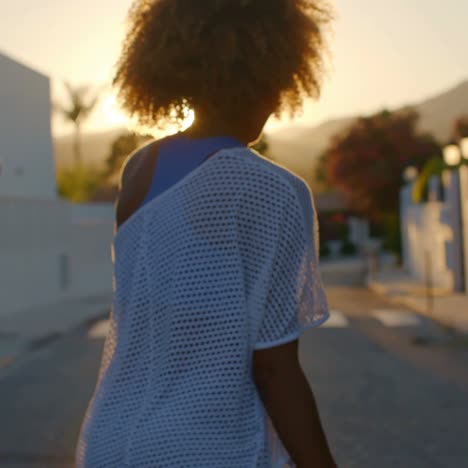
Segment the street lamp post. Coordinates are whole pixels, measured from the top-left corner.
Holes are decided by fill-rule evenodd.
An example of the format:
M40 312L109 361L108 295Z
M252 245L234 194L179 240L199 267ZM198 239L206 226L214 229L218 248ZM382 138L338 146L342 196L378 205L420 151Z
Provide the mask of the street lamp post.
M463 158L468 160L468 137L461 139L460 144L461 154Z
M452 168L445 172L444 179L446 198L449 209L450 222L453 233L451 262L454 273L454 287L455 291L460 292L466 291L465 266L466 262L464 244L466 242L463 232L464 217L462 212L464 211L462 197L462 179L465 175L462 176L459 166L462 158L462 148L456 144L452 144L445 147L443 152L445 163Z
M462 235L462 246L464 258L464 291L468 296L468 166L466 163L468 163L468 138L463 138L460 142L461 155L465 163L460 166L459 170L460 186L460 203L461 213Z
M459 146L455 144L451 144L447 146L443 149L445 163L450 166L456 166L460 164L462 155L461 154L461 150Z
M412 258L410 254L410 243L408 227L409 223L408 216L408 211L411 207L413 203L412 192L419 173L417 168L414 166L407 166L403 173L403 179L405 184L400 191L400 221L401 228L400 232L402 244L402 261L404 268L407 272L413 272L413 265Z

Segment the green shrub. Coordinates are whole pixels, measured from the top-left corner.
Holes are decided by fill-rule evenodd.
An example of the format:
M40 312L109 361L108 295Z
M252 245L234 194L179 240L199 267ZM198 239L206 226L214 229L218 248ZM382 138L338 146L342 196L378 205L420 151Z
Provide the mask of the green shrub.
M382 240L383 238L382 248L398 255L402 254L401 223L400 219L399 214L395 213L387 213L382 215L382 219L383 233Z
M340 252L343 255L353 255L357 253L357 249L353 242L347 241L345 241L342 245Z
M330 249L327 244L324 244L320 246L320 255L321 259L323 257L325 258L329 256L331 252L330 253Z
M414 185L412 195L412 199L413 203L421 203L427 200L428 196L428 186L430 178L435 175L440 177L443 171L447 166L444 161L440 156L435 156L427 161L423 168L421 172L418 176Z
M88 202L92 197L94 193L101 185L103 178L102 172L97 169L84 166L80 167L76 167L61 169L57 172L57 192L59 196L73 202L79 203Z

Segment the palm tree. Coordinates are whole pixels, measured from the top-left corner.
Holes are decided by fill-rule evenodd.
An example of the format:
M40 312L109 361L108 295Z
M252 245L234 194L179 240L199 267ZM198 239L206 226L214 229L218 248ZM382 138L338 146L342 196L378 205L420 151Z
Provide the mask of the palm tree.
M73 124L75 128L74 151L75 161L77 168L81 166L81 134L80 132L82 124L90 115L94 109L99 99L100 90L96 91L93 97L87 99L86 96L90 90L90 86L84 85L82 86L72 87L68 81L65 81L65 86L68 92L69 99L70 103L69 106L63 106L59 103L53 102L52 106L53 110L59 113L64 119L64 120Z

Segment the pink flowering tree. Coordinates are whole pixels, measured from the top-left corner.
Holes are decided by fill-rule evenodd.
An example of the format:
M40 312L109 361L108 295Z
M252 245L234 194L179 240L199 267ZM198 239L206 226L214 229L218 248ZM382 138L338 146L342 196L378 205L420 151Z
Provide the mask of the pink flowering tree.
M345 194L348 208L357 214L379 223L386 215L398 213L399 205L399 192L403 182L402 174L407 166L412 165L420 170L428 160L437 155L441 155L441 148L431 135L418 133L416 129L418 114L412 109L397 113L383 112L372 116L359 118L345 131L333 137L325 154L327 178L330 184L338 188Z

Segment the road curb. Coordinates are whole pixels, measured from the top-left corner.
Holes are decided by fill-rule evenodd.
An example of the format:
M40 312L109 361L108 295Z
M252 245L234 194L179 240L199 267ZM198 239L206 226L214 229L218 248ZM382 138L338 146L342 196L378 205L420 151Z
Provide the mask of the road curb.
M448 310L442 313L436 311L431 314L428 310L426 305L420 304L421 296L414 296L404 292L396 293L384 285L374 282L370 279L366 278L366 284L368 289L385 298L391 302L398 305L402 305L408 308L422 316L433 320L443 326L451 329L455 332L461 335L468 335L468 314L462 315L456 312L451 314ZM434 296L433 301L439 300ZM448 295L440 296L442 299Z

